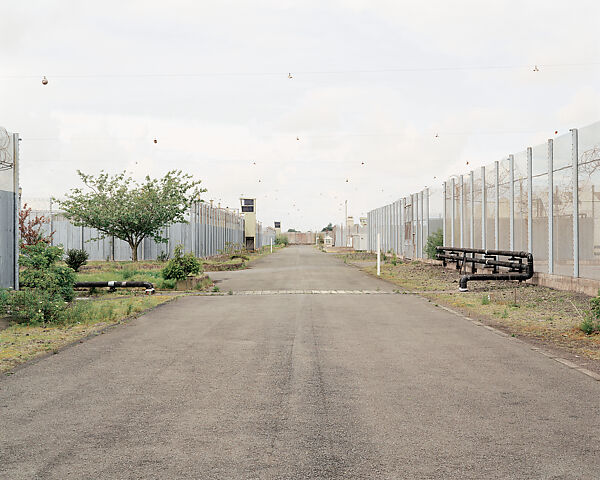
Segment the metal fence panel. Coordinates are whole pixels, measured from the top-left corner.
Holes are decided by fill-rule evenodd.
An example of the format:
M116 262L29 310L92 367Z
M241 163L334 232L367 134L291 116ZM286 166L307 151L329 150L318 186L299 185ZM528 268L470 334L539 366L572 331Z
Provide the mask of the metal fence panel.
M579 247L580 273L582 277L600 280L600 121L579 130L578 135L578 181L579 227L580 231L579 238Z
M18 229L17 225L19 205L18 192L18 175L19 171L18 158L18 134L8 134L3 128L0 132L0 288L9 288L18 289Z
M528 182L527 167L527 152L523 151L514 155L514 249L516 251L528 251L528 190L527 186Z
M383 206L369 212L369 238L374 240L379 232L385 249L395 248L408 258L421 258L429 236L439 228L443 231L444 245L465 247L525 251L531 251L534 256L536 272L600 279L600 159L600 122L597 122L518 153L460 176L454 175L444 183L441 190L426 190L408 195L397 204Z
M548 231L548 163L547 153L548 149L547 144L542 144L532 148L532 233L533 242L532 247L532 252L534 256L534 267L536 271L548 273L549 236Z

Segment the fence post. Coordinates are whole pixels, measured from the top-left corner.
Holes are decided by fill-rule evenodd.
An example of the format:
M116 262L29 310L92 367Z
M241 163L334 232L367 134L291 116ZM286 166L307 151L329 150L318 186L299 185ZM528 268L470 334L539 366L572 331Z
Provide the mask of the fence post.
M548 197L548 206L547 210L548 214L548 271L549 275L554 273L554 237L553 220L554 214L553 183L553 140L548 138L547 147L547 165Z
M528 146L527 151L527 157L528 195L528 252L533 254L533 229L532 225L533 201L533 189L532 182L533 178L532 173L532 148Z
M405 205L406 201L404 197L400 201L400 251L402 256L405 257L405 249L404 251L405 245Z
M52 197L50 197L49 204L49 211L50 219L49 217L50 227L50 246L54 246L54 241L52 233L54 230L53 225L54 227L53 208L53 204Z
M494 199L495 203L494 222L494 248L499 251L499 161L495 161L494 165L495 169L495 195Z
M380 233L377 233L377 276L380 276Z
M509 157L509 203L509 249L513 252L515 248L514 244L515 242L514 213L515 200L514 181L514 155L510 154Z
M455 209L456 211L455 204L455 181L454 176L451 180L451 223L450 227L451 233L451 239L450 246L455 246Z
M13 221L14 235L13 258L13 274L14 290L19 290L19 265L20 243L19 218L20 205L19 184L19 169L20 165L19 156L19 134L17 133L12 134L13 140L13 189L14 197Z
M419 244L419 258L423 259L424 237L424 215L423 217L424 210L424 206L423 191L422 191L417 194L418 202L418 225L420 241Z
M447 241L447 229L446 225L447 207L446 209L447 203L447 183L445 180L443 183L443 206L442 210L443 232L443 245L445 246L449 245Z
M470 233L470 248L474 248L474 227L475 223L474 214L474 197L475 199L474 192L474 172L470 171L469 175L470 179Z
M572 174L573 218L573 276L577 278L579 275L579 204L578 195L578 129L571 129L572 137Z
M460 228L460 242L459 246L464 248L464 179L463 175L459 175L459 206Z
M486 202L487 204L486 186L485 171L485 167L481 167L482 193L481 197L482 205L482 210L481 208L482 216L482 226L481 230L482 236L482 248L485 249L487 248L486 239L486 228L487 220L486 222L487 213Z
M425 197L424 202L424 206L423 221L425 226L426 224L426 229L427 235L424 237L425 241L424 245L426 245L428 239L430 235L429 211L429 187L424 190Z

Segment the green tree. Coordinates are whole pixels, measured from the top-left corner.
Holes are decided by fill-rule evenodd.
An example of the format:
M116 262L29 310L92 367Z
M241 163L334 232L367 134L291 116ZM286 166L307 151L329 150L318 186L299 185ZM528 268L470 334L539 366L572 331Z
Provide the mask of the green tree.
M98 230L101 238L112 236L126 241L132 249L132 260L137 262L137 249L144 238L149 237L158 242L166 243L167 239L161 236L161 230L170 223L186 222L185 216L192 202L198 199L201 192L207 191L198 187L201 182L193 180L191 175L183 173L179 170L171 170L161 179L152 179L148 176L140 183L127 176L125 172L114 175L110 175L103 171L97 176L87 175L78 170L77 172L87 189L74 188L66 195L66 199L58 202L66 217L78 226L87 226Z
M331 221L328 225L321 230L323 232L333 231L333 227Z

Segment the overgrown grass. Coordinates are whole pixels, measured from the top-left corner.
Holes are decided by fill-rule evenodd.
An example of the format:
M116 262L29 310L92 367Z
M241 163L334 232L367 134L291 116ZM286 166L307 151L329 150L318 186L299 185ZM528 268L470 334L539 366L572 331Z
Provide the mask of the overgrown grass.
M47 352L55 352L62 347L77 340L99 331L108 325L119 323L125 318L148 309L172 299L172 296L145 296L114 299L108 299L93 301L78 301L73 303L67 311L67 318L65 322L59 325L29 326L19 324L10 326L4 330L0 331L0 371L5 372L22 363Z
M156 289L163 290L171 290L175 288L176 284L176 280L169 280L162 278L161 271L156 270L119 269L121 270L102 270L91 273L81 273L77 274L76 282L90 281L88 282L101 281L144 281L153 283Z

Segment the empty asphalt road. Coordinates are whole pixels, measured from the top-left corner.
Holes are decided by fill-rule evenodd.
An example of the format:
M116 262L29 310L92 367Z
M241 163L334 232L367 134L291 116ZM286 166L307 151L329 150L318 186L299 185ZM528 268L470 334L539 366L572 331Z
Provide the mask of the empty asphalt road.
M102 335L20 369L0 380L0 479L568 479L600 479L600 382L547 358L521 342L494 333L413 296L391 293L392 287L310 247L291 247L258 261L251 270L217 273L222 291L233 290L234 295L183 298Z

